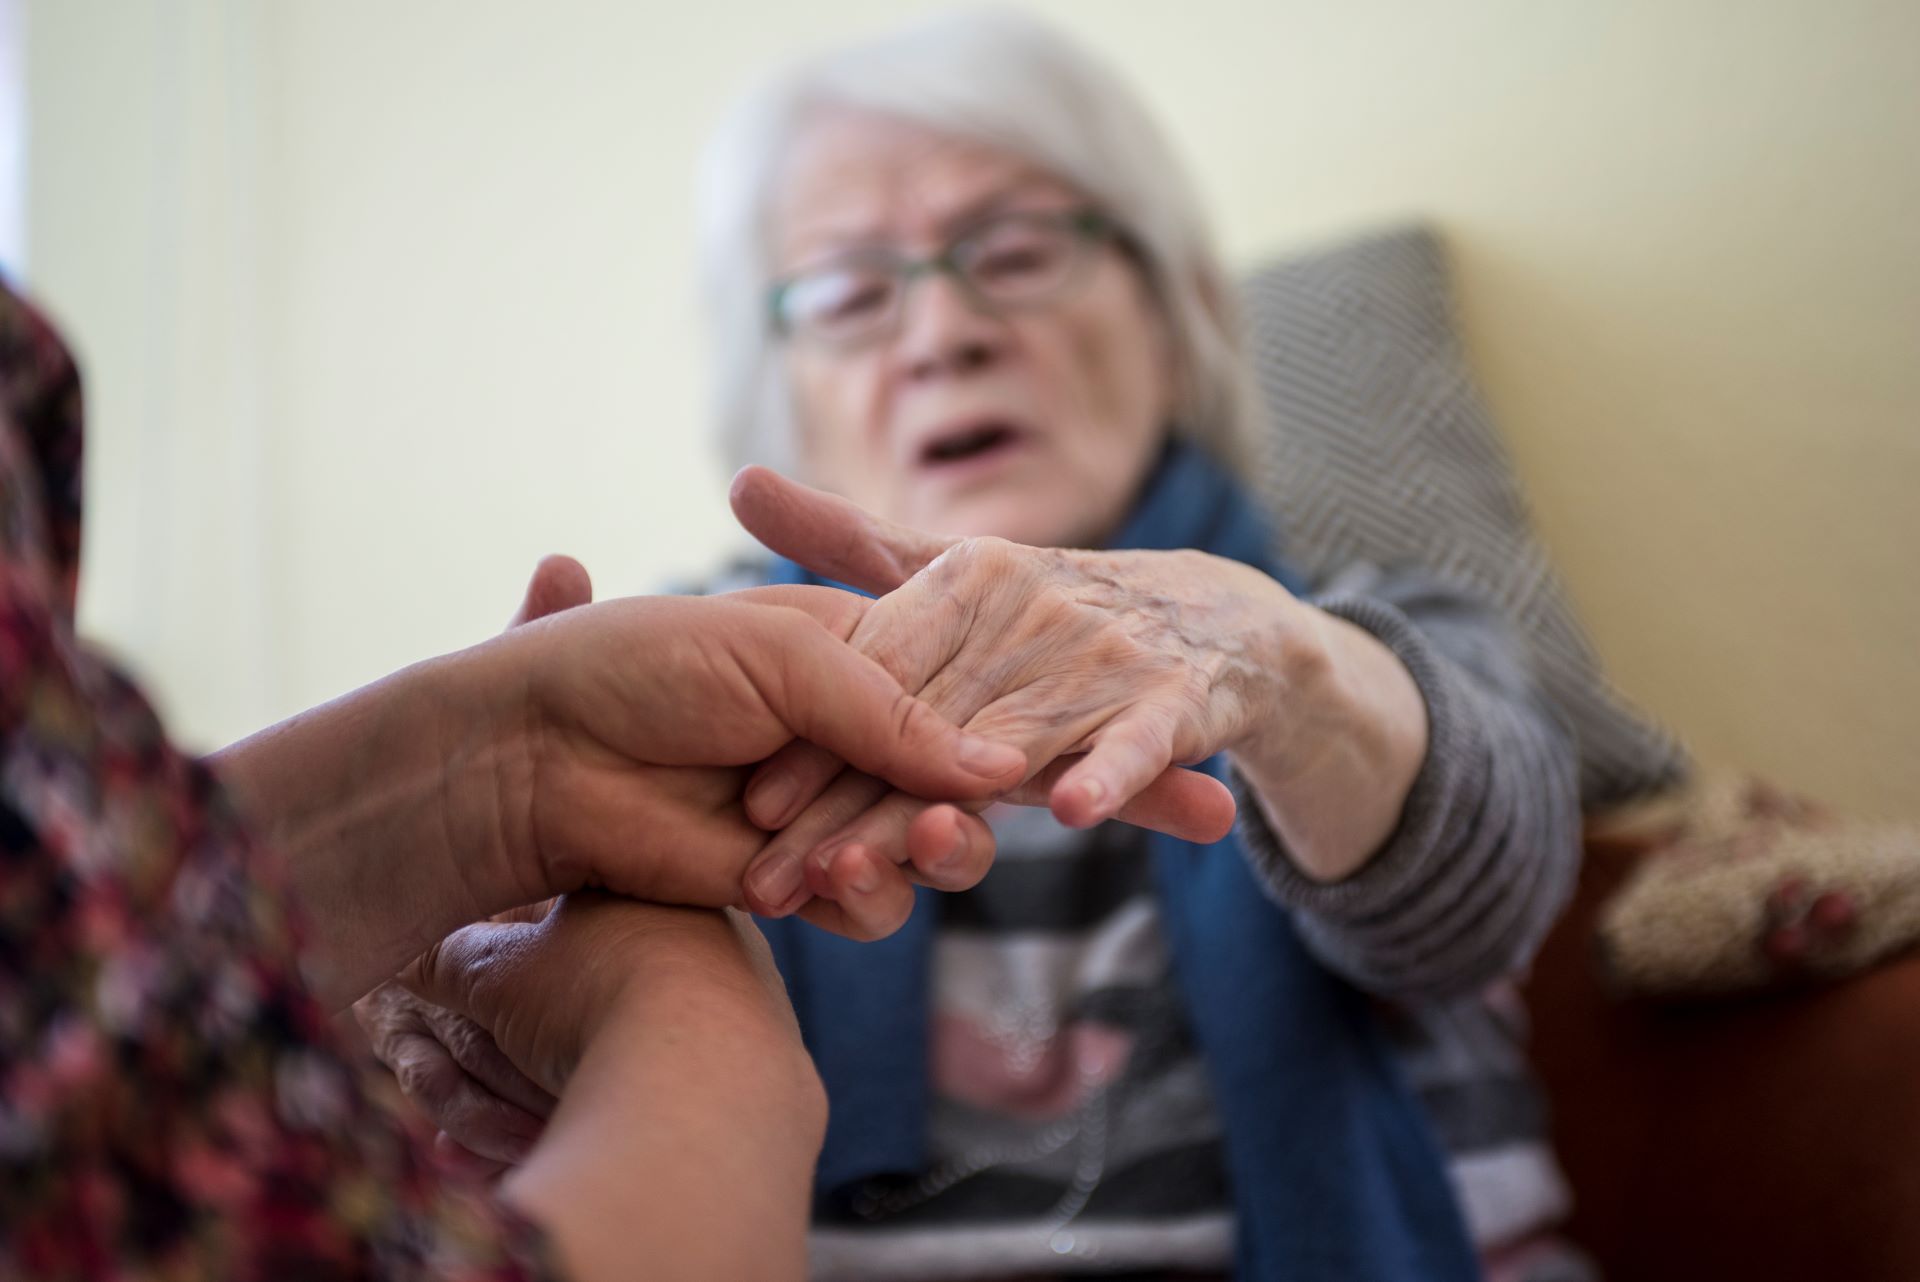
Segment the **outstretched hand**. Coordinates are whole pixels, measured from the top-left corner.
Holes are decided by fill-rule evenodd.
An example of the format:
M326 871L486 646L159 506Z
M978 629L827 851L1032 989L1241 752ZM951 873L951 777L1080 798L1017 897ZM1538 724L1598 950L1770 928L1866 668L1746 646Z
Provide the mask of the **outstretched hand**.
M1223 837L1235 817L1231 794L1212 777L1176 767L1217 753L1243 733L1255 707L1250 690L1262 677L1245 635L1285 589L1253 569L1200 553L1098 553L1029 548L993 539L956 540L918 533L760 468L736 476L731 496L736 518L765 545L828 578L883 595L864 615L849 640L942 714L1026 751L1031 773L1006 800L1049 805L1060 821L1083 828L1113 817L1202 842ZM927 804L861 775L819 745L795 742L758 769L747 789L747 812L756 824L781 832L748 873L747 903L767 915L785 914L818 895L870 919L872 935L896 928L911 900L869 903L860 881L875 882L871 869L929 810Z

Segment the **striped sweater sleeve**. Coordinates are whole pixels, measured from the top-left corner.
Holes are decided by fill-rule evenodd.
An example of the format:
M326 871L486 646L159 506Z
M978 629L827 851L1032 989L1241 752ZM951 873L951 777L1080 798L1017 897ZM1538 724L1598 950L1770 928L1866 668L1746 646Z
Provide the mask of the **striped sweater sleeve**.
M1429 748L1392 835L1361 869L1339 882L1320 883L1301 872L1254 803L1244 779L1235 778L1241 842L1258 878L1276 902L1292 910L1304 941L1327 966L1366 990L1399 998L1432 998L1474 991L1488 982L1524 969L1572 890L1580 854L1576 746L1534 681L1523 646L1501 617L1459 590L1423 573L1390 574L1362 566L1313 601L1315 605L1370 632L1403 662L1421 691L1429 716Z

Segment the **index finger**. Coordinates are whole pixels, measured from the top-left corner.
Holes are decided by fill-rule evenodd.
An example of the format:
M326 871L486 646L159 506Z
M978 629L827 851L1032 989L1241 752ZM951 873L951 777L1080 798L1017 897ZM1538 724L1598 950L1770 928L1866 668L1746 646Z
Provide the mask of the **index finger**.
M731 507L741 525L769 549L828 578L869 592L885 593L899 586L952 545L955 539L925 534L873 515L845 499L802 485L764 467L750 466L737 473L728 493Z

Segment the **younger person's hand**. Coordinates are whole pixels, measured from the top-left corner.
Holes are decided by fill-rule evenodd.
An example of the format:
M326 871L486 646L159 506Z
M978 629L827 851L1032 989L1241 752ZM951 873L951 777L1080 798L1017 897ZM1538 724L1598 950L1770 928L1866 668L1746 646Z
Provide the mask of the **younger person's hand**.
M964 734L845 642L872 603L849 592L783 587L703 598L638 597L564 609L462 652L431 660L269 729L220 753L214 764L248 814L287 858L310 926L302 961L311 986L331 1006L347 1005L449 932L493 914L582 888L601 887L646 900L714 907L737 903L742 872L767 839L747 818L739 796L749 768L800 737L921 797L951 800L991 799L1025 776L1021 751Z

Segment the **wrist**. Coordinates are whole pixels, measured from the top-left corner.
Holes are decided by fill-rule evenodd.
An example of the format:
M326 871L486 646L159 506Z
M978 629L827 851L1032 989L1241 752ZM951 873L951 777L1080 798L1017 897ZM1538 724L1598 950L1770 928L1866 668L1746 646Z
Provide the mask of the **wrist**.
M1328 750L1330 736L1343 734L1355 719L1356 711L1341 663L1332 618L1281 590L1284 597L1265 610L1262 624L1252 630L1255 680L1248 696L1247 721L1242 734L1225 749L1244 773L1252 771L1262 777L1285 778L1304 773Z
M736 1083L792 1124L791 1131L816 1151L825 1128L827 1104L820 1076L803 1043L790 1008L755 989L746 977L727 973L737 965L735 958L688 958L685 965L673 965L655 954L644 975L621 987L583 1047L582 1056L659 1037L669 1027L688 1040L698 1042L715 1060L727 1063Z
M547 1230L570 1272L579 1277L628 1277L638 1249L662 1277L803 1277L811 1174L826 1130L825 1095L795 1036L769 1045L762 1016L731 1020L732 1007L704 1004L692 991L667 1001L665 987L631 987L591 1038L534 1153L503 1184L504 1196ZM710 1231L705 1225L752 1224L751 1233Z
M677 1030L675 1035L707 1044L727 1044L765 1075L763 1085L795 1108L804 1105L810 1082L817 1089L817 1080L768 947L751 918L735 910L667 906L589 889L564 896L539 928L553 941L567 941L568 953L552 960L567 977L563 988L538 1003L571 1035L552 1041L541 1062L522 1066L544 1087L557 1095L566 1090L575 1068L604 1041L616 1043L640 1030Z
M541 856L534 829L534 802L542 740L530 676L540 629L536 623L436 660L426 677L428 714L437 724L443 788L439 802L442 841L464 881L477 920L509 909L543 901L575 887L553 885Z
M1265 818L1302 872L1317 880L1333 882L1356 873L1390 835L1427 751L1427 711L1417 683L1395 654L1362 628L1311 607L1313 642L1300 644L1276 702L1233 753L1233 762L1249 786Z

